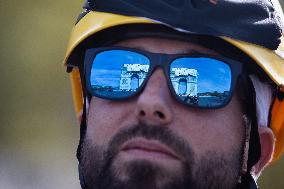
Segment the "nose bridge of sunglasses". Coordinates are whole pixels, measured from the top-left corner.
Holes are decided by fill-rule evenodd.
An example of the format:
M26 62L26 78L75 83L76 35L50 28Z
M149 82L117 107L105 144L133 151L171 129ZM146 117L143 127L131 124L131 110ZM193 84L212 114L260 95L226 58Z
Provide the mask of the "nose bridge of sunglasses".
M154 53L149 53L148 55L150 59L150 69L148 73L149 77L159 68L161 68L163 71L164 77L165 75L166 79L169 72L169 66L172 59L172 55L168 54Z

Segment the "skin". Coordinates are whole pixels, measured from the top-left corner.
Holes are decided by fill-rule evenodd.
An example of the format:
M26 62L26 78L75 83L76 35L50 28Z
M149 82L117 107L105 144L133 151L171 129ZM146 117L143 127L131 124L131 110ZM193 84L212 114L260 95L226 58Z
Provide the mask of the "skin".
M166 78L162 70L159 67L152 75L142 93L135 97L125 101L115 101L92 97L87 118L87 126L86 137L90 150L95 146L103 151L106 150L114 136L122 130L129 128L134 125L141 124L145 127L151 127L166 128L176 136L190 146L194 156L194 161L192 167L192 173L197 178L197 173L206 175L206 173L198 172L198 167L202 166L209 154L216 154L222 156L230 163L235 164L239 163L240 157L233 157L241 154L244 138L245 129L241 104L236 94L234 94L229 104L223 108L219 109L210 110L190 108L178 102L172 97L167 84ZM145 162L159 168L169 175L183 175L183 163L186 159L191 157L184 157L180 154L173 152L177 157L172 157L167 154L148 150L142 147L125 151L119 150L112 161L112 168L117 174L118 179L124 181L128 180L131 176L126 167L134 162ZM126 40L118 43L114 46L128 47L146 50L150 52L172 54L196 51L207 54L217 54L214 51L192 43L169 39L151 38L149 37ZM156 140L150 140L143 137L135 137L133 140L137 143L142 145L146 143L147 145L158 144L170 150L172 148ZM232 174L232 179L236 179L239 170L230 170L228 166L223 168L225 175L220 174L220 177ZM168 178L162 177L157 177L157 185L162 187L168 183ZM237 169L241 165L233 165L231 169ZM95 181L88 181L95 185ZM85 159L89 159L85 154ZM221 172L221 168L216 170Z

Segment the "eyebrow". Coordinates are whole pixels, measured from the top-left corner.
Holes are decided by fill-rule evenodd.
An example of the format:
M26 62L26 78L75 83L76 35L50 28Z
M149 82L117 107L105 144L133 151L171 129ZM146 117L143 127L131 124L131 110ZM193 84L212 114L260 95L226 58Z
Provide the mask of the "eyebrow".
M184 49L186 50L182 50L181 53L182 54L197 54L195 53L202 54L212 54L210 53L205 52L201 51L203 52L197 50L189 49Z
M200 54L213 55L217 55L221 54L217 51L210 49L209 49L206 47L202 46L202 47L207 49L207 51L203 52L205 51L199 51L195 49L186 49L180 52L183 54L192 54L196 53Z
M183 49L185 50L181 50L180 52L174 54L205 54L210 55L219 54L219 53L210 49L209 48L207 52L195 50L196 49ZM149 49L144 48L146 47L140 46L135 46L131 47L131 48L143 51L150 52Z

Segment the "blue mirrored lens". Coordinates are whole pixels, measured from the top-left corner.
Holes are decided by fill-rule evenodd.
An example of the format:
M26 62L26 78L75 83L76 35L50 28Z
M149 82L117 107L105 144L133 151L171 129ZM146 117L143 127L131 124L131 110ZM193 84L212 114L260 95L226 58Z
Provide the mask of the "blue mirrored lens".
M182 58L179 58L173 61L170 66L170 79L176 94L182 101L188 104L195 106L208 108L219 107L225 104L229 101L231 89L231 84L232 76L230 66L222 61L211 58L203 58L186 57Z
M130 96L135 93L142 84L148 72L150 63L149 59L145 56L131 51L123 50L109 50L107 51L103 51L97 54L93 61L90 77L91 88L95 94L103 97L112 98L122 98Z

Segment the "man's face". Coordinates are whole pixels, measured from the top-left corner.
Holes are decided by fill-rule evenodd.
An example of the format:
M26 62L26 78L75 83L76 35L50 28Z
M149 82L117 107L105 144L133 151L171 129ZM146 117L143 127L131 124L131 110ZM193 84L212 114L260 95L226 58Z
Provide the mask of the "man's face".
M81 170L88 188L113 189L133 188L137 189L142 188L173 188L177 189L182 188L206 189L210 188L227 189L235 187L241 166L241 160L245 129L240 102L237 95L233 96L231 102L222 109L206 109L190 108L178 102L172 97L163 71L158 67L151 76L142 92L135 97L122 101L115 101L92 97L87 118L87 130L82 149ZM215 54L214 50L208 49L192 43L160 38L139 38L122 41L116 44L116 46L130 47L152 52L168 54L177 54L195 51L206 54Z

